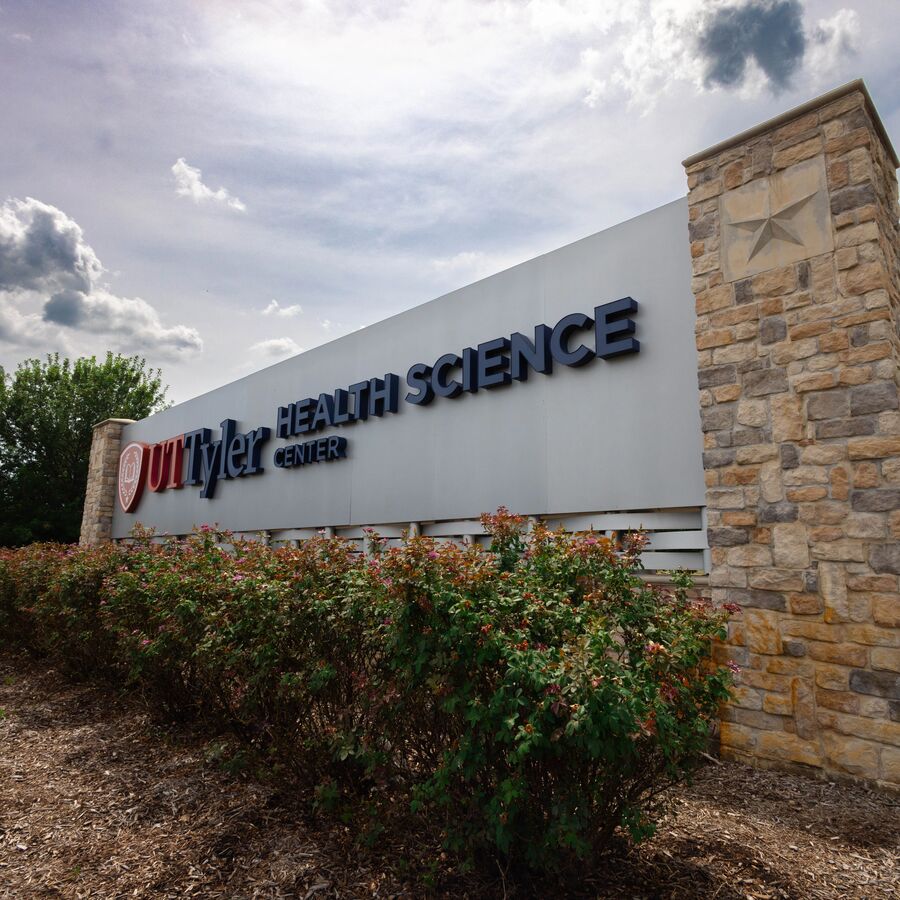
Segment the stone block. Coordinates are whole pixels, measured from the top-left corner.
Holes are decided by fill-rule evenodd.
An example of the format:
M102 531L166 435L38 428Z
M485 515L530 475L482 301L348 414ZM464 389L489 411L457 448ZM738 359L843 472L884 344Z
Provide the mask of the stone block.
M757 516L759 522L763 524L770 524L780 522L792 522L797 520L798 516L798 508L796 504L785 501L771 503L764 503L760 505Z
M796 658L801 658L807 656L807 646L805 642L796 640L782 640L783 652L788 656Z
M900 649L884 648L873 648L870 652L871 667L876 670L887 671L895 673L900 673Z
M734 420L734 412L732 408L719 406L708 409L701 410L701 423L704 432L724 430L728 430L732 428Z
M755 750L759 756L811 766L818 766L822 762L816 743L811 741L805 741L796 735L785 732L773 732L759 733Z
M831 388L837 384L837 380L834 373L828 372L816 374L804 374L793 379L793 389L799 393L806 393L812 391L823 390Z
M762 710L763 706L762 699L763 695L760 691L740 685L736 685L732 690L732 703L736 706L746 709L757 710Z
M801 591L804 585L804 579L802 573L790 569L770 568L761 568L748 573L748 583L750 587L760 591L774 591L778 592ZM781 608L785 608L782 601Z
M743 491L739 488L723 488L721 489L708 490L706 497L708 507L712 509L744 509L744 500Z
M849 495L849 474L846 466L836 466L831 471L829 477L831 488L831 495L834 500L846 500Z
M758 444L750 446L742 446L737 449L736 456L737 463L743 465L751 465L769 461L776 459L779 455L777 446L769 444L764 445Z
M832 691L847 691L849 688L849 670L845 668L829 665L820 665L816 667L815 680L816 685L824 689Z
M754 653L778 655L782 653L781 637L778 625L778 619L775 613L753 609L747 609L744 613L744 628L746 643L749 650Z
M786 372L783 368L772 368L749 372L745 375L743 384L745 395L749 397L756 397L782 393L788 390L788 384Z
M839 278L839 285L844 294L848 295L863 294L872 291L883 289L887 286L887 276L884 266L879 263L871 263L863 265L859 265L841 272Z
M871 383L852 388L850 392L850 413L855 416L898 409L898 391L895 382L885 382Z
M887 573L900 574L900 543L896 542L886 544L879 544L872 546L870 550L869 561L871 568L877 573Z
M716 403L724 403L736 400L740 397L740 385L724 385L713 389L713 396ZM714 362L734 362L734 359L725 360L716 358L714 353Z
M759 324L759 339L761 344L766 345L778 342L783 341L787 338L787 326L783 317L777 316L773 316L763 319Z
M774 151L772 163L775 169L783 169L816 156L822 152L823 144L822 136L816 132L814 136L785 148Z
M762 708L764 712L773 715L789 716L793 714L793 707L792 698L784 695L776 695L764 694L762 697Z
M759 472L759 485L762 498L768 503L776 503L784 498L784 486L782 478L782 470L780 464L774 460L761 465Z
M806 526L798 522L793 523L778 523L773 526L773 560L777 566L789 569L804 569L808 567L810 562L809 548L807 542Z
M830 542L839 540L844 537L844 529L836 525L825 525L817 527L811 527L808 535L810 544L817 544L821 542Z
M786 498L793 503L806 502L814 502L824 498L829 495L827 488L819 486L804 486L806 487L791 488L786 491Z
M849 736L900 746L900 724L883 719L847 714L829 710L820 710L817 715L818 722L823 728ZM860 699L861 706L864 698L861 694ZM889 701L878 701L882 703Z
M836 665L861 667L866 665L868 661L868 649L855 644L819 642L812 641L807 644L808 655L815 660Z
M895 700L900 699L900 675L892 672L882 671L871 671L857 668L851 671L849 679L850 690L863 694L868 694Z
M777 443L800 440L803 436L803 421L800 398L785 393L770 399L770 403L772 418L772 438Z
M848 441L848 454L850 459L871 459L900 456L900 434L867 438L856 438Z
M886 483L900 485L900 458L886 459L882 464L882 476Z
M818 336L829 332L832 326L830 322L826 321L815 321L793 326L790 329L790 334L791 340L796 341L805 338Z
M837 471L843 471L840 469L832 469L830 473L827 468L818 466L808 466L804 465L791 469L782 472L782 477L785 485L794 486L808 484L827 484L830 479L830 475Z
M799 454L797 447L791 444L784 443L780 445L780 457L782 469L791 469L796 468L800 465Z
M768 408L765 400L755 400L743 399L738 403L737 414L737 422L743 425L753 427L760 427L766 425L768 421Z
M877 490L873 489L865 490L854 490L851 494L851 504L853 510L861 512L891 512L900 508L900 489L889 488Z
M732 547L748 543L749 537L746 529L726 527L707 528L708 543L710 547Z
M896 540L900 540L900 510L896 510L890 514L889 521L890 536Z
M819 350L826 353L842 350L847 348L849 344L849 340L845 331L835 331L821 336L819 339Z
M843 629L846 640L871 646L900 647L900 634L895 629L879 627L873 624L847 624Z
M890 574L873 575L869 574L854 574L847 577L847 585L850 590L859 591L882 592L898 592L898 578Z
M892 356L892 347L889 341L880 341L855 349L846 351L841 354L841 361L848 365L856 365L862 363L872 362Z
M850 714L858 714L860 707L860 695L844 691L833 691L817 688L815 692L815 699L818 707Z
M796 733L799 737L805 740L812 740L816 737L817 728L814 684L810 680L802 678L793 678L791 686L791 692L794 722Z
M834 438L873 435L876 429L876 420L871 417L856 417L851 418L827 421L819 421L815 423L816 438L821 440Z
M710 469L728 466L732 465L735 461L735 451L728 449L714 449L703 452L703 461L704 469Z
M753 749L756 744L756 732L752 729L734 723L722 722L720 725L720 743L723 748L733 748L748 751Z
M839 419L848 416L850 412L850 399L849 392L845 389L835 389L828 391L811 393L807 395L806 407L807 417L812 420L827 419Z
M872 183L847 188L833 193L831 197L831 213L835 216L843 212L855 209L870 203L875 203L877 198ZM838 152L837 150L826 147L826 152ZM835 148L837 144L833 143L831 148ZM848 146L847 150L853 148Z
M762 589L732 588L726 590L726 597L728 602L737 604L742 607L765 609L776 611L786 611L786 603L783 594L768 590Z
M796 361L809 359L818 353L818 343L814 338L797 341L793 341L789 343L783 343L773 346L770 352L771 361L780 367Z
M866 557L866 547L860 540L845 540L825 542L818 544L812 548L811 554L814 559L850 562L863 562Z
M848 537L877 539L885 537L886 525L884 517L876 513L849 513L844 524L844 530Z
M722 484L727 486L736 485L751 485L756 483L759 473L759 468L754 466L737 466L723 470L720 474Z
M838 734L826 732L822 735L826 756L829 764L840 771L853 775L862 776L870 776L878 770L880 748L876 745L866 741L850 739Z
M744 546L737 546L730 548L727 552L728 565L742 567L770 566L772 562L771 550L764 546L756 544L748 544Z
M798 507L800 520L816 527L823 525L842 523L846 515L846 504L842 502L836 502L832 500L822 500L815 503L803 503Z
M734 364L726 364L728 365L713 366L703 369L698 372L698 384L701 389L727 384L735 383L737 379L737 372Z
M875 464L868 462L861 462L853 465L852 470L852 480L854 488L872 488L878 486L880 479L878 468Z
M886 747L881 748L881 779L886 783L893 786L900 787L900 748Z
M872 595L873 603L872 615L875 623L890 628L900 628L900 594L885 593Z
M734 339L733 332L727 329L721 330L708 331L697 335L696 342L697 349L701 350L728 345L732 343Z

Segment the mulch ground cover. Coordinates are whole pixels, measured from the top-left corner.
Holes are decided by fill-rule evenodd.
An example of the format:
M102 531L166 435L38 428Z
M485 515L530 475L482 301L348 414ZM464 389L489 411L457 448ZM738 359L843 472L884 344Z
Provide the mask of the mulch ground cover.
M504 871L462 875L440 851L434 837L390 828L373 840L352 823L312 815L310 798L270 783L228 773L215 761L210 736L159 724L134 697L103 686L72 684L49 666L7 652L0 655L0 897L30 898L181 897L237 898L424 897L792 898L875 898L900 896L900 798L855 785L835 784L723 763L707 765L691 786L675 790L672 809L653 839L635 848L625 843L600 863L562 883L512 877Z

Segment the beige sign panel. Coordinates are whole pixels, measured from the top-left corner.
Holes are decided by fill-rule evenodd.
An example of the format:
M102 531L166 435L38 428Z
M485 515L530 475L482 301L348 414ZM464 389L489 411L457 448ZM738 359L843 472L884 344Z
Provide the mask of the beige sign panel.
M725 279L730 282L831 251L834 246L829 207L824 160L821 156L790 167L767 178L761 178L722 195L720 202L720 214L722 222L722 260Z

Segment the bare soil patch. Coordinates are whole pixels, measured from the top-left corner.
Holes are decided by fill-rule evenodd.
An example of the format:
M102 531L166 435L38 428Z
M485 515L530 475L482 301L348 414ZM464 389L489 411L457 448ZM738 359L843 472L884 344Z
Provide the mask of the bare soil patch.
M725 763L704 768L693 785L676 790L672 810L653 839L635 848L626 845L595 869L564 884L511 879L499 870L490 876L460 874L429 836L385 833L370 847L353 825L311 816L308 796L294 796L272 784L226 774L210 760L209 736L160 726L134 698L103 687L68 683L51 667L8 653L0 655L0 898L196 897L200 898L461 897L752 898L883 898L900 896L900 798L854 785L832 784Z

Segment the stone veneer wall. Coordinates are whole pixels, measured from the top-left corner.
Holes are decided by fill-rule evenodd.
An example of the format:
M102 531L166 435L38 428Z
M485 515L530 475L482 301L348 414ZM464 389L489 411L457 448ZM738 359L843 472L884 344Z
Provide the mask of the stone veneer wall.
M108 419L94 426L89 463L87 486L80 536L80 545L95 545L112 540L112 520L117 491L117 483L120 446L123 427L133 421L129 419Z
M856 82L686 162L700 394L711 557L710 582L714 600L740 604L723 654L743 666L735 702L724 711L721 732L722 755L764 765L852 775L900 787L900 412L898 406L900 279L896 158L862 82ZM818 201L823 212L817 222L805 217ZM817 196L808 195L816 178L822 179ZM757 234L765 248L753 253ZM756 214L736 214L755 205Z

